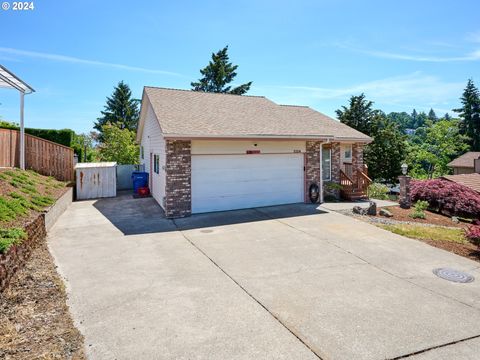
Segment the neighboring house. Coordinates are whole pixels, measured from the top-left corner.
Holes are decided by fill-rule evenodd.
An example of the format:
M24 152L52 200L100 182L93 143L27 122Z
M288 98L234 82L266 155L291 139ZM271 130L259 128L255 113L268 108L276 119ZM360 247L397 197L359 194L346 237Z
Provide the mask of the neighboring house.
M473 173L469 174L449 175L447 175L442 177L442 178L465 186L471 188L471 189L480 193L480 174L478 173Z
M447 165L452 168L454 175L463 174L480 173L480 152L467 152L454 160ZM475 170L475 162L477 159L477 170Z
M320 202L323 195L323 190L325 182L342 183L347 196L365 195L365 183L369 178L364 174L363 147L371 138L308 107L279 105L264 97L199 92L162 88L144 87L137 139L141 146L141 162L150 176L149 185L153 196L163 208L167 217L179 217L197 213L293 203L309 202L309 189L313 183L320 188Z

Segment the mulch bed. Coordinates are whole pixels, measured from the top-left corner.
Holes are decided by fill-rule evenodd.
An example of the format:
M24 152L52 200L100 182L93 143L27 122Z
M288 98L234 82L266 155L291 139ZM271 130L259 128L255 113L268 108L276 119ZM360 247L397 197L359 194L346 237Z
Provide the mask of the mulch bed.
M478 247L470 243L457 243L449 241L431 240L424 240L416 239L422 241L432 246L443 249L456 254L470 259L475 261L480 262L480 252Z
M0 359L67 359L80 360L85 359L83 348L83 337L73 324L66 301L66 295L63 283L56 271L54 261L48 250L46 243L42 241L32 254L25 267L17 273L7 289L0 296Z
M468 226L468 224L460 222L459 224L453 222L450 217L449 217L429 211L425 211L426 219L419 219L413 218L409 216L413 211L413 207L410 209L403 209L398 206L384 207L394 215L390 219L398 221L413 222L423 224L427 224L443 226L464 228Z

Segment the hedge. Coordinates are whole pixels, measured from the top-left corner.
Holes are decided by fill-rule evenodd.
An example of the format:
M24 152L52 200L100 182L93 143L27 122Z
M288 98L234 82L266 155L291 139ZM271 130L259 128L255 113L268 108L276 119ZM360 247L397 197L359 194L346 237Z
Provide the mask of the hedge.
M427 201L430 209L448 216L457 216L478 219L480 218L480 194L472 189L454 182L442 179L432 179L434 180L412 181L411 188L411 200L414 202L421 200Z
M70 147L72 147L74 139L75 134L73 130L69 129L64 129L60 130L50 129L25 128L25 133L44 139L60 144ZM18 124L9 123L4 121L0 121L0 128L14 129L19 130Z

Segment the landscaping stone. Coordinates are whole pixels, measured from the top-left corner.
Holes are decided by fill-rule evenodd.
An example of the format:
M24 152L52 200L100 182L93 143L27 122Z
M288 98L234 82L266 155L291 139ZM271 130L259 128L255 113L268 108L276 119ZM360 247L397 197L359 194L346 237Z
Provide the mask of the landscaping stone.
M353 213L361 215L366 215L367 209L365 209L359 206L354 206L352 210L353 212Z
M382 208L381 210L380 208L379 215L386 217L393 217L393 215L389 210L385 209Z
M367 209L367 215L376 216L377 212L377 206L376 202L372 201L370 201L369 206Z
M460 219L459 221L458 217L454 216L451 217L452 222L456 223L456 224L460 223Z

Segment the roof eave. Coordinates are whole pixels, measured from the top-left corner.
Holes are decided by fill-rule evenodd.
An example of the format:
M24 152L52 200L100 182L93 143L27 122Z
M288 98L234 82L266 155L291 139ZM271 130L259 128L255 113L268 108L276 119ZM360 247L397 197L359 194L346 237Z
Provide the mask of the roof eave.
M163 136L165 139L176 140L218 140L222 139L239 140L253 139L288 140L321 140L330 142L334 141L343 142L355 142L370 143L373 139L362 137L363 138L351 137L338 137L334 135L266 135L256 134L234 135L229 135L187 134L172 134L174 133L166 134L164 132Z

